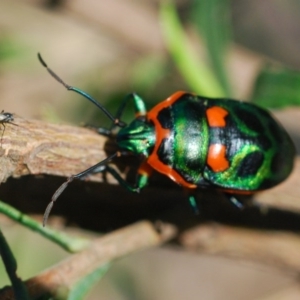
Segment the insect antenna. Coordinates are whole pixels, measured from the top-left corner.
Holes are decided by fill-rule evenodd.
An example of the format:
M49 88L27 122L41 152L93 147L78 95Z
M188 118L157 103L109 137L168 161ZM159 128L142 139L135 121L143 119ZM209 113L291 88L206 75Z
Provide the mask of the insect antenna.
M122 152L118 151L91 167L77 174L73 175L70 176L56 191L53 195L51 200L48 205L45 211L43 218L43 226L45 227L46 224L50 213L52 209L54 204L57 200L58 198L67 187L69 183L73 181L74 179L78 179L82 178L95 171L101 166L106 165L113 159L116 157L118 157L122 156ZM103 169L101 172L105 171Z
M121 127L125 127L126 123L116 118L103 106L95 99L87 93L83 91L78 88L71 86L67 84L54 72L50 69L41 56L39 52L38 54L38 58L40 62L47 70L51 76L64 86L67 90L76 92L93 103L95 105L112 121L115 126Z

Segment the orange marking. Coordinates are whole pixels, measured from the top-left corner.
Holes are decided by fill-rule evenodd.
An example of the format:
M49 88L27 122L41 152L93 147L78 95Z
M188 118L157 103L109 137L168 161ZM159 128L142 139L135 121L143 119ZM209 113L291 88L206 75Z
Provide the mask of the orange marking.
M226 189L220 189L221 191L232 194L246 195L250 195L255 193L259 191L252 191L242 190Z
M152 168L147 162L148 161L144 161L140 166L138 170L138 174L142 176L146 175L147 176L149 177L152 173L153 169Z
M146 115L145 113L137 112L135 114L135 118L137 118L142 117Z
M206 110L206 114L209 126L212 127L225 127L226 125L225 118L228 114L228 111L218 106L214 106Z
M188 182L179 174L171 167L165 164L159 160L157 153L159 147L164 139L170 137L170 130L168 129L162 128L160 123L157 118L158 115L161 110L168 107L178 100L178 99L187 92L178 91L165 100L156 105L153 109L148 112L147 115L148 120L153 122L155 128L156 134L156 142L152 154L148 157L147 161L150 166L159 172L167 176L180 185L189 188L197 188L197 186Z
M229 163L225 156L226 154L226 146L221 144L214 144L209 146L208 154L207 159L207 163L211 169L215 172L221 172L225 170L229 167Z

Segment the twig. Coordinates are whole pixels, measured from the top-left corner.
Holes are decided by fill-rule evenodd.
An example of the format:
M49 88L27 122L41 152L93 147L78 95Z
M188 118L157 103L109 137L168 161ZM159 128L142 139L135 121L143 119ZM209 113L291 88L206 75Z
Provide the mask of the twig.
M0 160L1 167L0 178L6 178L10 176L20 176L24 174L49 174L65 176L69 176L87 168L106 157L103 149L106 140L91 130L63 125L52 125L37 121L27 121L15 116L15 122L20 126L7 126L3 138L3 154ZM206 252L212 252L224 255L229 252L231 256L237 256L264 262L275 262L275 265L298 271L300 270L299 262L300 260L296 253L293 259L287 252L273 250L286 244L287 249L299 249L299 243L300 239L297 235L279 232L244 230L224 226L200 227L201 238L198 245L199 231L187 231L182 233L183 246L188 246ZM255 196L256 202L296 212L300 211L299 183L300 173L300 160L297 159L293 173L287 181L276 187ZM203 238L203 232L214 237L214 242L218 249L210 248L212 240ZM142 194L143 202L148 198L153 201L154 194L150 191ZM239 247L239 243L243 240L249 245L245 248ZM268 243L273 244L278 239L279 244L275 247L267 247ZM90 179L100 181L102 177L93 177ZM257 249L249 254L245 249L253 249ZM193 219L192 213L188 216ZM187 241L194 240L193 244ZM109 177L107 181L112 182ZM156 191L155 195L160 192Z
M140 222L116 231L103 237L94 240L86 249L79 253L73 255L59 264L29 280L25 281L30 297L35 298L45 295L50 295L55 296L61 288L71 289L75 283L101 266L115 259L142 249L159 245L175 237L176 231L173 226L165 224L160 230L161 234L158 234L153 225L149 222ZM0 289L0 299L14 299L11 288Z
M2 149L0 149L0 182L5 181L9 176L17 177L29 174L35 175L40 174L48 174L62 176L68 176L79 172L91 166L106 157L104 150L104 146L106 139L91 130L74 126L50 124L45 122L33 120L25 120L15 115L15 122L18 126L7 125L2 141ZM99 177L93 179L100 180Z
M276 231L262 231L232 227L213 223L202 225L187 231L181 236L181 242L183 246L190 250L205 253L230 257L231 258L254 261L270 265L277 268L298 273L300 272L300 239L299 235L291 233Z
M15 123L19 126L15 126L7 124L2 143L2 154L0 148L0 183L4 181L9 177L18 177L29 174L33 175L46 174L68 177L88 168L107 157L105 150L106 139L92 130L74 126L50 124L45 122L33 120L25 120L15 115ZM274 188L255 195L256 201L261 204L300 212L300 187L299 183L300 173L300 161L299 157L296 161L294 170L291 176L282 184ZM87 179L93 181L102 181L102 176L92 176ZM107 175L107 182L112 183L117 183L111 176Z

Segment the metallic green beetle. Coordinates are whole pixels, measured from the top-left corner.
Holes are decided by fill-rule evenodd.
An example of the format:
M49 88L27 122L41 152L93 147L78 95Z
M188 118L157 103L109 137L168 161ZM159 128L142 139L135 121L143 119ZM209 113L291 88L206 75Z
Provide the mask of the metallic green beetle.
M55 200L73 179L84 177L90 173L107 171L111 173L117 180L121 184L130 190L137 192L145 186L153 169L167 176L178 184L191 191L189 198L191 204L197 210L196 201L192 191L198 188L212 188L220 190L237 206L243 206L234 195L252 193L273 187L287 178L292 171L295 155L295 148L291 139L283 127L273 118L269 112L253 104L227 99L213 99L199 96L185 92L177 92L158 104L148 112L142 99L136 94L129 95L122 103L116 117L112 116L104 107L89 95L81 90L66 84L51 70L39 56L40 60L52 76L61 83L69 90L79 93L92 102L106 114L113 122L111 129L99 129L99 132L116 140L119 150L109 157L81 173L71 176L54 194L45 214L46 220ZM142 157L141 165L138 171L136 185L132 186L123 179L117 171L108 164L115 156L138 155ZM130 99L134 104L136 117L128 126L119 119L126 105ZM121 127L117 133L113 134L115 127Z

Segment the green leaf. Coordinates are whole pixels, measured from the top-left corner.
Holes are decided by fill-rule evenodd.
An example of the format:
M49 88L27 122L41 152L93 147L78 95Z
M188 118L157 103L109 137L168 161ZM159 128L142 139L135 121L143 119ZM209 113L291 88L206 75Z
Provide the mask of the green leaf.
M231 90L225 66L226 58L231 40L232 33L231 35L230 0L194 0L192 8L192 18L196 26L204 40L206 45L207 55L214 72L216 76L227 96L231 96Z
M282 108L288 106L296 105L300 105L300 72L286 68L282 67L266 66L262 70L258 76L255 83L252 97L251 101L261 106L271 108Z
M95 284L99 282L99 281L106 273L109 269L110 268L110 264L105 264L90 274L85 277L77 283L70 293L67 299L70 300L78 300L83 299L83 298L90 290Z
M13 59L21 55L24 50L25 49L19 49L22 48L17 42L7 36L2 36L0 39L0 59L1 63L7 60Z
M78 237L73 237L61 232L52 229L48 227L43 227L42 223L38 222L26 215L22 213L13 207L1 201L0 202L0 213L2 213L13 220L32 230L37 232L46 238L52 241L60 246L66 250L70 252L78 252L85 248L89 244L89 240Z
M132 66L131 75L131 82L133 86L137 89L142 91L147 90L153 87L164 77L166 73L166 69L165 64L162 58L157 56L152 56L148 55L143 57L135 62L136 63Z
M9 277L12 284L13 289L15 298L21 300L28 300L30 299L28 295L27 290L24 283L22 281L17 275L17 263L11 250L4 236L0 230L0 257L1 257L5 267L7 274Z
M175 8L171 1L163 1L160 8L160 18L166 45L178 69L192 90L192 91L204 96L215 97L220 97L225 96L225 92L216 79L213 73L210 69L193 51L189 44L189 42L179 19Z

